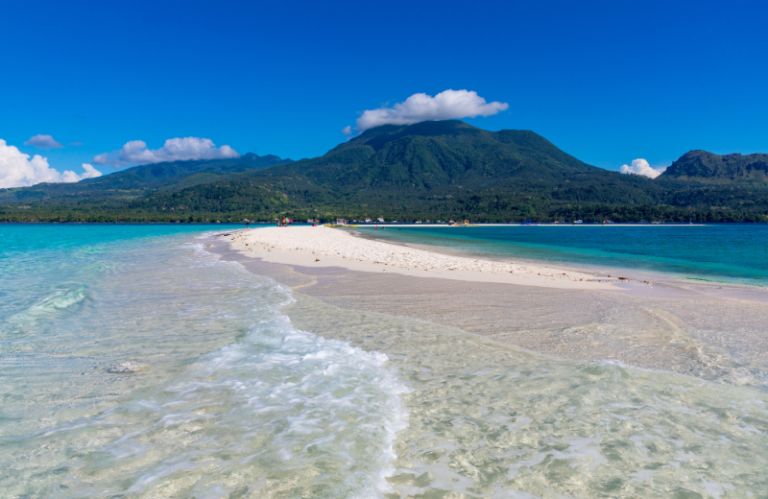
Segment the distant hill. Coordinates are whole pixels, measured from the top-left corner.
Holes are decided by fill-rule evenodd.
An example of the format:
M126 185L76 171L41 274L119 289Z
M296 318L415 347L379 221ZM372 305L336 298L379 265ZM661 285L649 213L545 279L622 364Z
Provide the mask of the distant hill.
M28 201L54 201L71 203L85 199L92 201L97 199L113 201L131 199L159 190L172 190L220 180L228 175L261 169L281 164L290 163L291 159L282 159L273 155L260 156L249 153L237 158L165 162L132 167L99 177L85 180L75 183L38 184L30 187L0 190L0 202L9 200Z
M712 183L727 183L748 182L764 184L768 182L768 154L753 154L744 156L740 154L718 155L700 150L694 150L685 154L672 164L659 178L663 180L671 178L682 180L691 180Z
M141 221L272 220L286 216L299 220L316 217L326 221L339 217L355 219L383 217L402 221L464 219L495 222L515 220L654 221L768 221L768 186L765 182L765 155L719 156L696 150L685 154L656 179L604 170L584 163L530 130L486 131L456 120L424 122L405 126L386 125L374 128L318 157L294 162L271 156L248 155L234 160L173 162L138 167L74 184L43 185L0 191L0 220L130 220Z
M282 159L273 155L259 156L253 153L248 153L237 158L206 160L195 160L157 163L130 168L108 175L89 180L84 183L114 187L137 187L142 188L167 187L182 182L187 186L194 185L195 181L190 180L190 176L198 176L202 181L201 175L211 175L218 176L261 169L273 166L293 162L289 159Z
M590 166L565 153L544 138L531 131L506 130L498 132L486 131L456 120L425 122L407 126L387 125L368 130L356 138L335 148L322 157L302 161L261 172L253 177L301 174L311 178L313 182L343 190L372 189L393 189L426 192L438 190L455 190L458 184L465 189L481 188L501 182L512 181L518 183L549 185L576 182L585 177L596 176L608 182L648 184L642 179L629 179L616 173Z
M169 194L157 193L143 201L145 205L176 203L204 211L259 210L293 207L335 206L346 210L370 208L403 213L436 210L447 212L521 211L533 216L540 212L534 205L547 204L554 200L563 204L603 203L658 204L665 192L645 177L623 175L591 166L567 154L534 132L509 130L497 132L486 131L455 120L401 126L387 125L368 130L358 137L336 147L323 156L278 166Z

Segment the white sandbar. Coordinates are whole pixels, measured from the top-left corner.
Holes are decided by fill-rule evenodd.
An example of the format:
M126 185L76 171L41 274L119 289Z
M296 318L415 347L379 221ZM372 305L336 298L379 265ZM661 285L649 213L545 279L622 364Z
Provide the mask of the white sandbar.
M249 257L259 258L268 262L317 268L328 267L342 267L356 271L397 274L469 281L503 283L565 289L615 289L612 283L600 278L584 273L533 265L440 254L435 252L356 237L345 229L299 226L295 227L271 227L243 230L227 236L234 249Z

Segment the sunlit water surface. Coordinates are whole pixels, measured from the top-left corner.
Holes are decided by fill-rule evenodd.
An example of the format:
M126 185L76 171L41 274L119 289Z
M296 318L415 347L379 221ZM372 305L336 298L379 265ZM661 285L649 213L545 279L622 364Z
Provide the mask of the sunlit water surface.
M687 279L716 281L761 286L768 286L768 224L732 224L682 225L667 224L623 226L610 225L506 226L446 227L422 227L415 225L404 228L390 228L384 231L361 225L358 229L365 236L405 243L428 245L504 259L541 260L569 266L639 270Z
M768 397L763 386L742 386L666 372L646 371L604 362L566 361L544 357L428 322L334 308L253 274L206 251L209 240L199 229L170 226L7 226L0 226L0 321L0 498L86 497L319 498L418 497L765 497L768 486Z

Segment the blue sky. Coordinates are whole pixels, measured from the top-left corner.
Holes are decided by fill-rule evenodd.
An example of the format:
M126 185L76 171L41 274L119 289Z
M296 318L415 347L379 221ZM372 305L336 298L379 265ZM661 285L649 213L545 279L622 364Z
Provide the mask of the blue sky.
M363 111L402 102L414 93L436 94L447 89L468 89L489 101L508 103L508 109L492 116L465 120L484 129L530 129L544 136L565 151L590 164L614 170L636 158L645 158L653 166L664 166L692 148L719 153L768 152L768 38L763 30L768 9L766 2L451 2L291 2L4 2L1 38L3 71L0 80L0 138L28 154L43 154L52 168L76 170L99 154L117 150L130 140L143 140L151 150L161 147L167 138L202 137L241 153L274 154L295 159L320 155L345 139L340 130L354 123ZM22 144L36 134L49 134L65 148L45 150ZM93 165L105 173L115 171L111 165Z

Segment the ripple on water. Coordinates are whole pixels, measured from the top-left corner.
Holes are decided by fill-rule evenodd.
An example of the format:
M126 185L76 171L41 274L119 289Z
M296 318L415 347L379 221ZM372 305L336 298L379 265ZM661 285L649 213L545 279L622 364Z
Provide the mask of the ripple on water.
M296 325L330 338L340 338L364 349L385 352L411 391L403 397L409 414L409 426L399 433L395 446L397 471L388 479L403 497L449 496L462 493L469 497L697 497L740 497L768 490L768 416L765 392L759 388L716 383L681 374L633 368L614 362L557 360L430 323L372 313L358 313L328 307L312 298L297 295L297 302L287 310Z
M88 288L78 287L38 302L39 317L16 311L16 322L2 325L24 330L24 337L0 334L5 381L0 387L0 497L54 497L113 496L136 497L374 497L392 489L384 477L392 472L393 441L406 419L399 397L406 391L388 365L388 356L296 329L278 310L292 299L288 291L275 283L249 274L236 264L219 261L196 245L184 245L182 240L139 245L140 254L108 247L92 255L114 271L107 275L69 274L83 279Z
M749 381L740 387L679 374L631 368L619 363L564 361L537 355L435 324L399 317L339 310L302 295L294 295L269 280L250 275L237 264L221 262L197 247L169 239L107 245L78 253L77 269L34 267L35 259L24 255L25 274L37 272L51 281L32 282L14 306L0 309L21 318L0 323L3 378L0 389L0 497L408 497L743 497L768 491L768 422L765 393ZM650 309L647 319L667 323L663 339L683 353L730 371L733 367L694 341L670 318ZM47 303L31 316L25 310Z

